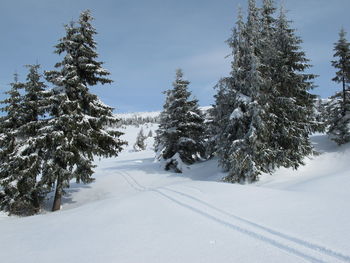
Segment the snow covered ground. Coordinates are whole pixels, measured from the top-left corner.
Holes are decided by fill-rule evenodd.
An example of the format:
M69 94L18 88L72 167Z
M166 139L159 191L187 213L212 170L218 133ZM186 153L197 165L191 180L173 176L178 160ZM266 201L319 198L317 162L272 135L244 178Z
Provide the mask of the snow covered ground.
M83 263L112 262L132 263L145 262L153 263L160 262L266 262L287 263L309 262L324 263L350 262L350 174L349 170L350 156L350 145L338 147L323 135L313 135L313 141L320 155L306 160L306 165L298 170L279 169L274 176L264 175L259 183L252 185L236 185L217 182L223 175L217 167L217 160L213 160L193 165L182 174L175 174L161 170L158 163L154 162L151 137L147 141L147 151L134 152L132 147L140 128L130 126L123 130L126 134L124 138L129 141L129 145L118 158L97 160L96 181L89 185L81 185L73 184L64 200L62 210L54 213L44 212L40 215L24 218L8 217L3 214L0 218L0 262L15 263L58 263L85 262ZM144 134L156 129L156 124L143 125Z

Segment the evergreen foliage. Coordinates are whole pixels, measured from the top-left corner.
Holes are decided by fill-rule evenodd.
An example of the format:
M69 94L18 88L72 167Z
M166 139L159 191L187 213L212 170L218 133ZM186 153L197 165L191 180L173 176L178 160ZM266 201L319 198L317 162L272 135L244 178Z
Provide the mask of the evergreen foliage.
M39 65L28 65L29 72L25 83L13 83L12 88L19 85L25 92L17 109L20 121L17 122L17 127L13 126L10 130L12 135L11 146L7 152L1 167L2 187L6 197L1 202L2 209L14 214L21 215L31 215L37 213L40 209L44 197L47 192L45 186L41 185L38 179L40 175L43 162L43 158L45 155L45 146L46 142L45 137L40 136L40 130L45 124L44 116L47 106L47 99L48 93L46 90L46 85L40 80L41 76L38 71L40 67ZM7 117L11 116L11 110L9 110ZM10 108L12 103L9 103Z
M112 114L112 108L102 103L97 97L89 91L89 87L99 84L105 84L113 82L106 77L110 74L102 66L102 62L97 61L96 44L94 40L95 30L91 25L92 17L89 11L85 11L80 14L79 22L66 25L66 34L56 46L55 53L64 55L63 60L55 65L56 70L46 72L46 79L56 86L50 92L46 91L46 85L40 80L39 65L30 65L26 83L17 83L17 75L9 93L10 97L2 103L8 104L2 109L8 114L1 118L0 130L1 134L0 141L1 153L0 183L1 189L0 196L1 208L13 214L24 215L30 215L38 212L43 200L47 193L55 189L55 196L52 211L60 209L62 194L72 178L79 182L87 183L92 181L94 156L112 157L117 156L125 142L119 140L120 132L107 130L107 125L116 126L119 121ZM18 89L24 89L23 97Z
M149 116L144 117L142 116L138 116L136 113L135 115L126 117L121 116L117 126L115 127L117 128L123 125L132 125L138 127L143 124L152 123L159 123L159 116L153 116L155 117Z
M342 91L337 92L336 94L332 96L330 101L327 106L328 118L327 125L328 123L328 133L334 141L338 143L339 145L344 144L350 141L350 72L350 44L346 38L346 33L343 28L339 34L339 38L338 42L334 46L334 56L337 60L332 61L332 65L337 69L336 75L332 80L338 83L342 83Z
M147 137L144 135L143 130L143 128L141 128L137 136L136 141L133 147L135 151L141 151L146 149L145 139L146 141Z
M208 115L206 125L206 129L205 133L206 137L205 145L206 151L206 157L209 158L213 157L216 153L224 157L225 153L223 152L227 149L220 143L225 141L225 126L228 120L227 112L232 111L232 107L229 101L229 85L227 85L231 79L227 78L222 78L215 87L218 93L214 96L215 102L213 106L208 110Z
M10 97L0 102L1 104L5 104L5 106L1 108L1 111L6 113L6 115L0 117L0 135L1 133L0 142L1 151L0 160L5 163L7 154L12 151L14 144L15 137L13 131L20 127L23 121L22 112L23 114L22 103L22 97L19 90L23 89L23 83L18 82L18 76L16 73L14 76L14 82L10 84L11 88L9 91L5 92Z
M43 168L43 179L44 183L56 189L53 210L59 210L64 187L69 187L69 182L73 177L79 182L88 183L92 181L94 155L106 157L117 156L125 143L118 138L123 133L104 129L108 125L116 125L118 121L112 114L112 108L102 103L97 96L89 92L89 87L98 84L112 83L112 80L108 79L109 72L102 67L102 62L97 62L96 44L94 37L96 31L90 23L93 19L89 11L83 11L80 16L78 23L72 23L66 26L66 34L56 46L55 54L65 54L63 60L55 65L57 70L46 72L47 79L56 86L50 98L51 109L50 114L51 118L48 122L46 132L50 134L47 143L48 150L47 159Z
M272 112L275 117L275 123L272 135L271 142L275 155L273 164L276 168L280 166L298 168L298 166L303 164L304 157L313 153L313 148L310 141L309 136L313 131L320 130L320 125L315 119L315 108L316 96L309 93L309 90L314 87L312 81L316 76L312 74L303 73L311 67L308 63L310 61L305 57L305 53L301 49L302 40L295 35L295 30L291 28L285 14L285 10L281 9L280 14L276 22L276 31L274 35L275 46L277 55L274 61L273 90Z
M198 101L195 99L190 99L191 94L188 90L189 81L183 79L183 72L179 69L176 73L176 78L172 89L166 92L167 97L160 118L160 123L159 128L156 133L155 144L155 149L157 153L157 159L165 161L165 170L173 169L177 172L181 172L181 163L192 164L197 161L200 157L204 156L204 118L198 106Z
M320 126L314 121L314 108L313 104L315 97L308 92L313 87L312 80L315 75L302 73L310 67L304 53L300 47L301 40L290 27L283 10L279 17L275 18L275 8L272 0L264 0L262 8L258 8L254 0L249 0L247 21L244 22L240 11L232 36L228 41L231 48L233 58L231 75L220 80L219 87L212 113L214 126L218 127L214 139L215 151L219 158L219 163L229 174L223 179L228 182L249 183L256 181L261 173L272 173L274 169L281 166L297 168L301 164L304 157L313 153L311 144L309 140L309 134Z
M13 198L16 193L16 187L15 174L9 168L5 169L6 164L8 163L10 159L9 156L14 150L16 146L16 134L18 129L23 121L22 112L23 114L22 103L23 98L20 93L20 90L23 89L23 83L18 82L18 74L14 74L14 81L10 85L11 89L5 92L10 97L0 102L5 105L1 109L6 115L0 117L0 189L0 201L1 209L8 211L10 210L10 205L13 201Z
M228 171L228 175L223 180L233 182L252 182L256 181L259 174L264 168L268 154L267 139L269 131L264 120L266 119L266 94L262 92L265 83L260 70L261 69L260 44L259 30L260 26L259 12L254 0L249 2L249 10L247 23L243 23L241 14L239 17L236 28L233 32L233 36L229 41L230 46L233 48L233 58L231 77L224 79L228 88L228 99L229 111L225 112L222 133L218 143L220 147L218 151L219 162L224 169Z

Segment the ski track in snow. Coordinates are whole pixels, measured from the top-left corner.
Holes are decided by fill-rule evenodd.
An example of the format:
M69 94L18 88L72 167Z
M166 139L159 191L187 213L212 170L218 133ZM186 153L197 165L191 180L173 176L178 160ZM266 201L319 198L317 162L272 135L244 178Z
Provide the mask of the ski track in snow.
M132 188L139 192L144 192L148 191L153 192L178 205L204 217L212 221L260 241L273 246L279 249L309 262L316 263L323 263L350 262L350 256L345 255L332 249L298 238L292 236L243 218L216 207L208 203L203 200L186 193L181 192L167 187L159 187L149 188L142 185L128 172L121 170L117 171ZM178 199L179 196L186 200L186 203ZM175 194L177 198L170 194L169 193ZM193 203L188 205L188 201Z

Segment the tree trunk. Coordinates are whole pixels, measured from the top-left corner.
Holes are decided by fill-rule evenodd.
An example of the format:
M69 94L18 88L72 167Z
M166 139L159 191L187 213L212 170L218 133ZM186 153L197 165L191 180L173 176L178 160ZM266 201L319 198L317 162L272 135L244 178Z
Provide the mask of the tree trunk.
M62 190L62 181L60 177L57 178L57 179L55 195L53 204L52 211L55 211L60 210L61 206Z
M38 192L36 191L34 191L31 196L32 198L32 204L34 208L34 213L38 213L40 211L41 205L41 204Z

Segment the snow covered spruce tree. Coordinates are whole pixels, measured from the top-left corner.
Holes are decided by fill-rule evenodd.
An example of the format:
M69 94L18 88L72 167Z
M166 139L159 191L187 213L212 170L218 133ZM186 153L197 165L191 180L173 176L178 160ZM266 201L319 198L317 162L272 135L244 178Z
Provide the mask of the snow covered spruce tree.
M146 149L146 146L145 141L147 138L148 137L144 135L143 128L141 128L137 136L136 141L133 147L135 151L141 151Z
M220 130L216 136L217 154L219 158L219 163L229 174L223 179L228 182L249 183L256 181L262 172L271 173L280 166L297 168L301 164L304 157L312 153L312 148L308 136L317 126L313 120L313 96L307 91L313 87L312 82L314 75L302 73L309 67L304 53L300 49L301 41L290 28L283 11L278 19L274 18L275 9L272 0L264 0L262 8L257 8L255 0L249 0L248 20L244 24L241 12L232 36L228 42L232 49L233 58L231 76L220 81L224 89L224 96L217 94L217 98L223 97L223 99L217 99L213 109L224 109L224 111L215 114L216 122L222 121Z
M40 67L39 65L28 65L29 72L25 83L20 84L25 91L19 110L21 121L17 124L17 128L11 129L11 132L14 137L14 143L11 151L7 153L7 160L2 166L2 171L7 175L3 187L6 197L2 205L4 209L12 214L23 215L31 215L39 212L43 199L47 192L44 186L40 184L39 176L40 176L42 164L45 153L45 138L40 135L40 129L45 126L45 122L44 115L48 105L46 99L48 95L45 84L40 80L41 76L38 71Z
M22 97L19 91L24 88L24 84L19 82L18 81L18 76L17 72L14 76L14 82L10 84L10 90L5 92L9 97L0 103L5 105L1 109L2 112L5 112L5 115L0 117L0 153L0 161L2 165L5 162L8 155L13 150L15 143L15 135L13 132L20 126L23 121Z
M70 180L74 178L79 182L88 183L92 181L94 155L108 157L117 156L125 143L118 138L123 133L116 131L106 130L106 125L116 125L119 120L112 115L112 108L102 103L97 96L89 92L89 87L94 85L111 83L113 81L107 78L110 73L102 67L103 62L97 62L96 44L94 37L96 31L90 23L93 19L89 11L83 11L80 16L78 23L72 23L66 26L66 35L57 43L55 54L65 54L63 60L55 65L58 70L46 72L47 79L56 86L50 99L52 106L50 115L53 117L48 122L47 132L51 134L47 143L49 150L47 154L47 160L43 168L43 183L55 188L55 195L52 210L59 210L61 205L61 198L64 193L64 188L69 187Z
M2 210L9 211L10 209L10 205L17 190L15 180L15 175L13 171L13 167L7 167L10 160L9 156L16 149L16 134L18 133L18 129L23 122L23 117L22 98L20 91L24 87L23 83L18 82L18 74L14 74L14 82L10 84L11 89L5 93L9 95L9 97L1 102L5 106L0 109L6 114L0 117L0 205Z
M226 78L226 83L228 87L228 102L230 111L226 113L226 121L218 141L219 148L217 152L219 157L219 164L229 172L223 181L244 183L256 181L261 171L265 171L267 160L269 156L268 138L269 128L266 124L267 107L266 98L266 93L263 93L264 81L260 70L261 66L261 57L259 57L260 37L260 26L259 12L254 0L249 1L249 10L247 22L245 25L240 14L237 24L237 28L233 32L233 37L228 41L233 50L233 56L234 60L232 64L231 78Z
M271 165L275 168L280 166L298 168L298 166L303 164L304 157L313 153L313 148L308 135L317 130L320 129L320 125L316 122L315 107L316 96L308 92L314 87L312 80L317 76L310 74L306 74L305 71L311 67L308 63L309 61L306 57L300 46L302 40L295 35L295 30L290 27L290 23L287 19L284 9L281 8L279 17L276 21L276 31L274 35L274 45L276 52L276 56L273 61L273 73L272 78L273 92L271 112L275 118L275 124L271 133L271 146L274 153L274 161Z
M176 72L176 79L173 84L173 88L165 93L167 95L163 110L160 117L160 123L159 128L156 133L155 144L156 156L159 160L164 161L166 170L172 169L177 172L182 172L182 162L186 164L192 164L204 156L204 118L198 106L198 102L194 99L190 100L191 93L187 89L189 81L183 79L183 73L179 68Z
M327 125L328 123L328 133L332 139L340 145L346 143L350 141L350 90L349 86L350 82L350 44L346 38L346 33L343 28L339 34L339 39L337 43L335 43L334 50L335 51L334 56L337 60L332 61L332 65L337 69L336 75L332 80L338 83L341 83L342 87L342 91L336 93L331 99L327 106L328 118Z

